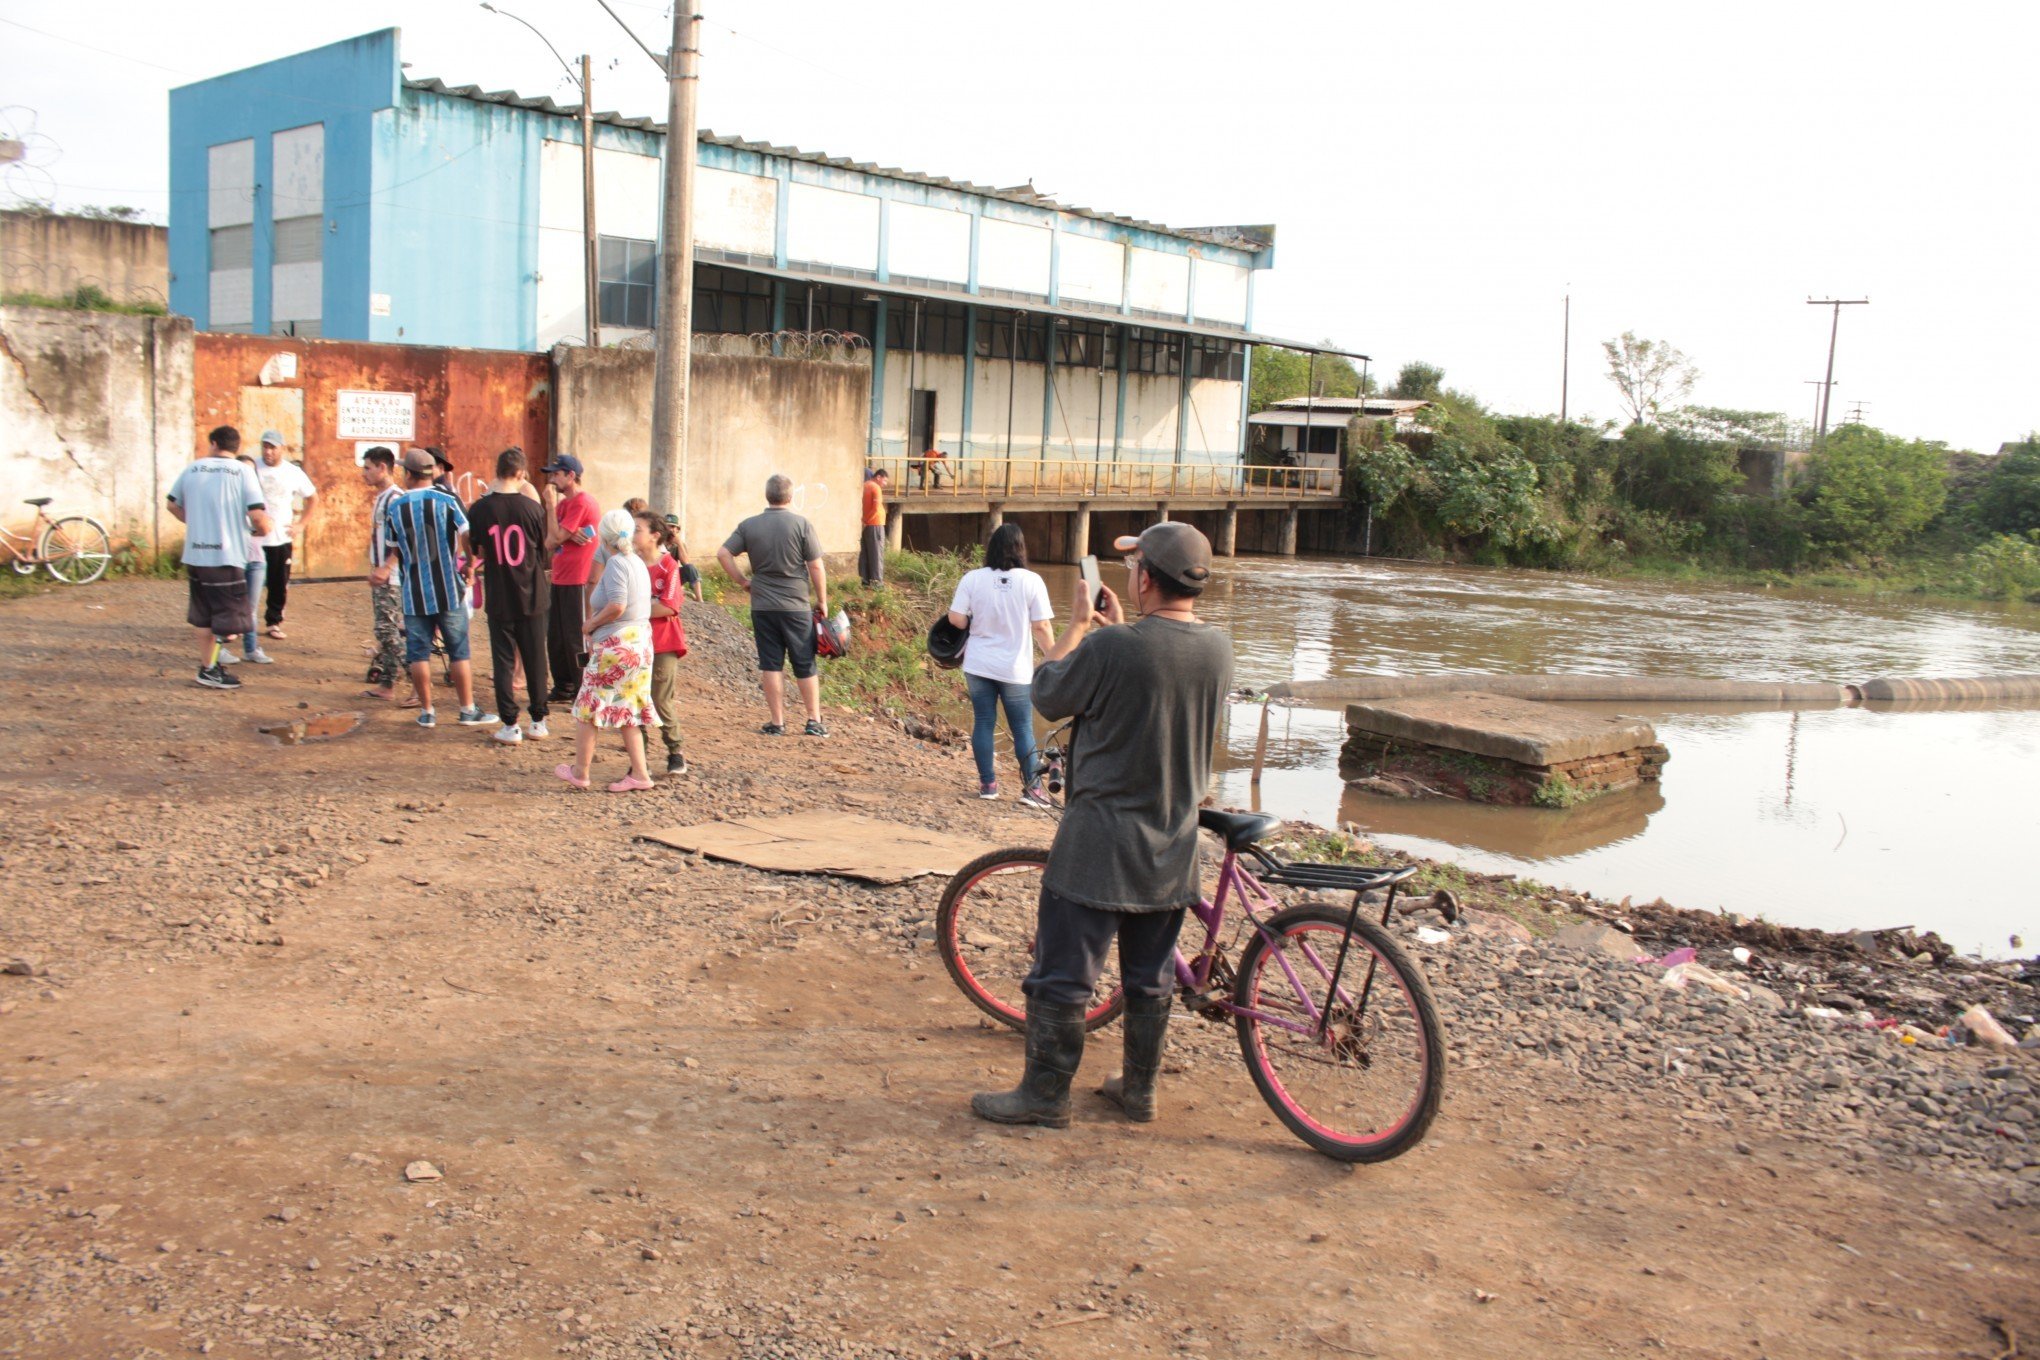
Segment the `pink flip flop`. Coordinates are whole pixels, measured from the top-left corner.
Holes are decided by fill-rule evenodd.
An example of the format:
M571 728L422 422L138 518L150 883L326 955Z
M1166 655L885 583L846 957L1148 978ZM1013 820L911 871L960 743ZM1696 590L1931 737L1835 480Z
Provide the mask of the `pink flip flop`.
M571 764L563 762L555 766L554 772L557 777L575 787L585 790L591 787L591 781L576 775Z
M647 779L640 779L633 776L627 776L606 786L608 791L614 793L648 790L655 788L655 784Z

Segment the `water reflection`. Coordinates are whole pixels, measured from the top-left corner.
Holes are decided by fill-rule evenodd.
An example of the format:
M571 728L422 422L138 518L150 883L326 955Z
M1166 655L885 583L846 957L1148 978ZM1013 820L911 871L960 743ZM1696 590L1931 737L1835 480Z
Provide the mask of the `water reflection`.
M1960 946L2004 954L2010 933L2040 934L2023 853L2040 828L2029 784L2040 763L2040 711L2001 705L1789 710L1596 704L1596 710L1650 718L1673 755L1660 788L1559 812L1382 799L1349 792L1337 775L1342 709L1273 709L1261 783L1250 781L1262 706L1236 703L1229 712L1217 762L1220 801L1318 822L1357 821L1386 843L1490 871L1510 871L1619 898L1629 894L1831 928L1911 924L1937 929ZM1826 592L1627 582L1337 559L1246 558L1224 563L1199 612L1233 633L1239 683L1256 687L1341 674L1454 672L1648 674L1798 681L2040 672L2040 611L2027 606L1859 597ZM1048 568L1053 599L1066 612L1074 569Z

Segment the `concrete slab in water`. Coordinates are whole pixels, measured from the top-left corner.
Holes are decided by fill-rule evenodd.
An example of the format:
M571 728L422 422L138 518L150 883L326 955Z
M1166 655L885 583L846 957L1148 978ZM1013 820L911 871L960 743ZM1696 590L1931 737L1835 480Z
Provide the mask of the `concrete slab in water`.
M1458 692L1347 706L1348 730L1372 733L1402 743L1453 750L1534 767L1547 767L1654 746L1658 740L1651 724L1637 719L1608 718L1557 705L1477 692Z

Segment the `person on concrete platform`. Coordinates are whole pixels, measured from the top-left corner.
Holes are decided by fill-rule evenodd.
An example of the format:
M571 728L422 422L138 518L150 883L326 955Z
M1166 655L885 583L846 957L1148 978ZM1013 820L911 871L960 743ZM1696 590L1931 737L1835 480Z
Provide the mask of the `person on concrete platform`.
M283 641L288 588L294 556L294 541L309 524L317 497L317 488L299 464L286 459L283 436L273 429L262 432L260 458L257 474L263 488L273 530L261 539L267 588L263 632L266 637Z
M866 587L875 587L883 585L885 541L885 511L884 492L889 481L889 475L885 468L875 468L867 473L863 489L862 518L859 559L859 577Z
M405 673L402 659L404 631L400 572L378 582L373 570L388 557L386 510L403 492L394 482L395 450L377 445L366 450L362 457L361 477L372 496L369 539L370 587L373 628L373 657L369 669L369 688L361 692L363 697L394 702L396 680ZM415 693L406 707L418 706Z
M548 620L549 665L552 684L551 701L558 704L572 703L579 691L581 676L581 647L585 600L596 550L596 527L602 515L594 498L580 488L584 465L573 455L560 454L541 469L547 480L544 497L548 526L543 546L551 556Z
M223 425L210 432L208 455L190 464L178 476L167 494L168 509L186 529L182 555L188 578L187 622L199 633L202 657L195 679L200 686L225 690L239 689L242 683L220 664L226 645L251 626L251 605L246 592L246 567L257 537L271 530L260 483L252 468L238 461L241 439L235 428Z
M407 490L390 503L385 513L387 554L370 578L387 582L402 564L406 663L421 703L416 725L427 730L437 726L431 688L430 661L435 633L445 647L451 681L460 701L458 720L462 726L487 725L497 720L474 703L467 612L462 601L471 587L471 574L457 567L457 557L464 552L468 520L456 497L432 484L436 464L427 450L413 449L402 460Z
M1106 588L1102 627L1093 632L1094 604L1086 583L1077 584L1071 622L1034 675L1033 702L1050 719L1076 718L1066 809L1049 852L1037 910L1035 962L1021 987L1027 998L1025 1074L1015 1091L973 1095L972 1112L993 1122L1067 1127L1071 1117L1070 1086L1085 1047L1085 1014L1115 939L1127 1005L1123 1023L1124 1071L1101 1090L1137 1123L1155 1118L1155 1089L1175 986L1172 960L1185 909L1199 901L1198 808L1210 781L1213 748L1233 673L1233 648L1226 633L1195 618L1194 604L1211 576L1211 546L1199 531L1181 522L1164 522L1117 544L1127 555L1129 592L1142 616L1127 626L1118 597Z
M482 573L490 639L493 684L501 726L492 739L507 746L549 737L546 658L546 615L548 596L540 547L546 534L545 509L527 494L527 458L521 447L510 447L498 454L491 490L468 508L470 550ZM531 713L529 732L519 728L515 680L521 656Z
M768 722L759 729L767 736L783 736L785 720L784 670L790 661L807 717L804 736L826 737L820 710L815 609L826 614L826 580L819 537L809 521L791 509L793 482L784 474L773 474L766 482L766 510L743 521L718 550L718 563L738 588L749 593L761 684L768 708ZM737 555L748 555L752 572L746 574L736 563Z

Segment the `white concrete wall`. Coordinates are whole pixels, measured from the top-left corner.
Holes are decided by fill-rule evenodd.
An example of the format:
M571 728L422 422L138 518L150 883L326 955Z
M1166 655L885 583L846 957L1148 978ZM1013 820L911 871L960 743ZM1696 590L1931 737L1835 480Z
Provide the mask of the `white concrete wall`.
M972 457L1003 457L1007 432L1008 392L1013 391L1012 418L1012 448L1015 456L1037 454L1041 448L1042 404L1044 385L1044 365L1019 362L1009 383L1008 362L1002 359L976 361L972 421Z
M692 359L693 398L699 413L690 426L687 509L683 533L694 561L705 565L739 520L763 509L763 482L776 471L796 482L796 507L813 521L827 553L850 553L857 547L870 405L870 368L865 364L695 354ZM558 449L576 454L588 465L587 487L605 509L644 492L648 478L654 354L642 351L564 347L556 350Z
M1067 231L1058 234L1059 252L1058 289L1061 299L1117 306L1121 304L1125 289L1126 248L1122 243L1094 238Z
M1164 461L1173 461L1175 447L1180 378L1176 376L1130 374L1127 383L1127 418L1121 456Z
M1220 379L1192 379L1187 425L1185 461L1229 462L1236 458L1240 445L1241 417L1241 388L1239 383Z
M695 244L772 259L775 254L778 180L698 165L696 173Z
M583 172L579 141L547 140L541 143L535 328L540 349L564 341L583 344L587 335L583 230ZM599 235L655 241L659 236L662 172L660 159L599 146L595 154L596 228ZM602 336L607 344L637 332L607 326Z
M787 217L787 251L788 261L877 271L880 203L878 197L805 184L793 184L790 189Z
M1199 258L1194 263L1195 284L1194 295L1195 316L1203 319L1244 326L1247 318L1249 270L1241 266Z
M181 526L162 509L162 497L179 471L201 451L191 447L193 333L191 320L23 307L0 307L0 484L0 513L17 533L34 519L25 497L52 496L51 514L84 513L99 519L116 539L172 549L182 541Z
M1045 297L1049 291L1051 250L1054 233L1047 228L988 217L981 218L979 228L979 283L981 288L1026 293Z
M887 232L888 273L959 284L968 284L972 219L967 213L896 201L890 205Z
M915 387L937 392L935 434L941 446L954 457L961 445L965 362L962 355L922 355L911 363L907 351L887 352L884 391L884 418L880 433L885 452L900 454L919 451L906 449L910 369Z
M1105 371L1101 382L1096 368L1057 367L1053 372L1055 399L1051 414L1049 444L1051 457L1085 460L1112 457L1117 405L1117 369Z
M1177 317L1186 316L1189 304L1189 256L1157 251L1142 247L1133 247L1128 284L1129 301L1133 308Z

